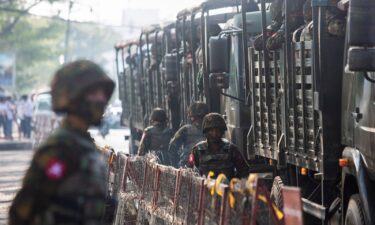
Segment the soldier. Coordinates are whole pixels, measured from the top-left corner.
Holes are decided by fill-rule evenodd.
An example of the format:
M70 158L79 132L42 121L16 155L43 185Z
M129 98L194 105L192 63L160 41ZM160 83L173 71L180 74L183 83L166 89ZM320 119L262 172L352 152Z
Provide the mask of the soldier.
M95 145L87 130L92 125L99 125L107 103L114 89L114 83L99 66L92 62L84 60L80 60L65 65L57 71L51 84L51 90L53 110L58 113L67 113L61 125L36 151L30 166L25 175L22 186L15 198L9 212L9 225L16 225L31 224L35 225L80 224L103 224L103 213L106 208L106 166L102 156Z
M226 124L222 116L217 113L209 113L204 117L202 127L204 135L206 136L206 140L202 141L195 145L189 157L188 162L190 167L197 167L201 175L206 175L213 170L215 178L219 173L224 173L228 179L232 179L234 177L242 178L248 175L248 166L242 154L235 145L234 145L227 140L223 138L224 133L227 129Z
M206 103L200 102L195 102L188 108L188 115L191 121L191 124L184 125L178 130L172 139L169 145L169 150L170 155L174 155L172 160L174 160L176 165L182 167L187 166L187 159L190 153L193 146L200 141L204 140L204 136L202 132L202 122L203 118L208 112L208 108ZM183 146L180 152L181 145Z
M304 24L303 11L303 6L305 2L305 0L298 0L290 3L289 24L288 23L289 31L291 32L295 31L297 28ZM281 48L283 43L284 43L286 29L285 31L286 15L285 4L283 4L282 10L282 14L283 20L279 30L272 34L268 39L266 43L266 46L268 50L276 50Z
M155 151L160 160L162 164L169 164L168 145L172 135L171 129L167 127L167 117L166 113L163 109L159 108L155 108L152 112L150 122L151 126L147 127L144 131L141 139L140 144L138 151L138 155L144 155L151 151Z
M267 41L268 36L273 35L280 27L282 23L282 14L283 0L273 0L270 5L270 9L271 19L272 19L271 24L267 26L266 30L267 34L266 41ZM253 45L254 45L254 49L258 51L263 50L263 34L258 34L255 38Z
M325 12L326 16L326 25L327 29L326 30L330 37L343 37L345 34L345 15L336 5L338 4L338 0L330 0L330 5ZM306 41L311 41L313 38L313 27L314 25L312 19L312 11L311 0L306 0L303 6L303 13L305 24L298 29L293 33L293 42Z
M312 34L313 26L312 17L312 13L311 0L306 0L303 6L303 15L305 24L300 27L293 32L293 36L292 41L295 42L304 41L308 41L312 40Z

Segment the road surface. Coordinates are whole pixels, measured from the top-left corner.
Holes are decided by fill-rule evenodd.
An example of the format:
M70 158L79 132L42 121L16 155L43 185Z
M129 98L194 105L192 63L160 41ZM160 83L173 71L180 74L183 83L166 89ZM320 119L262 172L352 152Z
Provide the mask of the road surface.
M1 150L0 153L0 225L5 225L7 219L8 209L14 196L20 187L25 170L28 168L32 156L33 150L21 150L17 151L13 150Z

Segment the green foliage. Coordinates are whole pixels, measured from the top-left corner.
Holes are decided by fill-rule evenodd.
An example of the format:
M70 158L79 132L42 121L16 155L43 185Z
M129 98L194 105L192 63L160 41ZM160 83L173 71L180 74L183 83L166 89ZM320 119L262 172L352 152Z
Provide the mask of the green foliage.
M53 74L60 65L59 58L64 55L65 49L66 21L56 18L44 18L27 15L24 15L11 30L0 36L0 52L8 52L16 54L16 83L15 90L13 90L16 94L29 93L40 88L48 87ZM101 64L109 62L104 53L108 52L112 53L113 43L121 38L118 34L111 29L107 27L88 24L72 23L71 26L69 50L69 59L85 58L94 60ZM0 29L17 16L17 13L0 11Z
M35 88L45 85L45 82L49 79L51 72L59 66L59 55L61 55L63 51L63 46L60 45L63 41L64 29L64 24L60 21L50 20L31 17L23 17L15 26L11 33L8 33L0 39L0 51L5 52L12 52L16 54L16 71L17 75L16 80L16 85L15 89L17 93L24 92L28 92Z
M113 66L113 58L108 58L108 54L112 57L114 56L114 43L121 39L120 33L115 32L112 28L101 26L97 26L90 24L72 24L71 29L70 41L69 48L69 59L72 60L83 58L93 60L103 66L108 65L110 62Z

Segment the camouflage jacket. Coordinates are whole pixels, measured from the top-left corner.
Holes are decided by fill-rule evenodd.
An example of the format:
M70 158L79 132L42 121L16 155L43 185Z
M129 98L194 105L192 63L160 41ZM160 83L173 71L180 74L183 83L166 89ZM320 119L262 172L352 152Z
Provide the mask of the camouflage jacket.
M89 134L75 129L65 122L62 126L55 131L36 151L24 178L22 186L15 198L9 212L9 225L16 225L31 224L35 225L82 224L88 224L92 225L103 224L103 213L105 209L106 199L106 168L105 161L93 142Z
M202 126L202 121L196 121L194 123L182 126L175 134L171 141L169 145L169 150L170 154L173 158L174 164L181 167L187 166L187 160L190 153L195 144L205 139L201 126Z
M164 164L169 163L168 148L168 144L171 138L172 134L172 132L170 128L158 124L156 125L150 126L145 129L143 133L138 151L138 155L144 155L148 153L148 152L155 151L159 158L162 162Z
M242 178L248 175L248 167L246 163L245 159L242 154L235 145L234 145L227 140L222 138L220 149L217 151L211 151L207 142L208 141L202 141L195 145L190 156L188 160L193 162L195 167L197 167L201 175L207 175L210 171L214 171L215 177L221 173L224 173L228 179L232 179L234 177Z

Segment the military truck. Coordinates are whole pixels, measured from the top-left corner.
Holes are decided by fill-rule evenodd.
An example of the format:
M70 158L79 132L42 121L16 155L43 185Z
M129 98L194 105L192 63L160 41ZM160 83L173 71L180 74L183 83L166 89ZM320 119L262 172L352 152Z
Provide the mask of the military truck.
M136 42L132 41L119 44L115 46L117 71L119 83L120 98L122 99L124 111L122 117L122 124L130 127L131 131L131 138L132 146L131 153L135 154L140 140L143 129L148 125L148 118L153 108L158 107L166 109L172 130L176 131L181 125L188 122L187 113L187 109L192 102L199 100L206 100L211 93L204 91L204 87L199 91L196 77L199 67L195 54L196 50L200 44L194 36L198 36L197 29L198 25L204 29L200 29L199 36L206 41L202 48L206 48L210 34L209 30L206 23L209 19L220 28L217 24L226 22L233 14L224 13L212 15L207 14L210 10L237 5L239 4L232 1L224 1L219 4L214 4L210 1L192 9L187 9L179 13L176 21L171 22L160 25L153 25L142 30L139 40ZM212 107L216 107L216 111L220 110L213 102ZM208 87L208 81L201 82ZM136 48L136 53L132 52L132 48ZM202 66L205 67L206 63L201 62ZM195 18L197 14L201 17ZM207 53L203 53L204 58ZM203 49L204 52L209 50Z
M138 40L118 44L115 46L117 71L119 84L119 91L123 106L122 123L130 128L131 132L130 140L131 144L130 153L136 154L143 131L148 125L148 120L153 108L160 107L167 109L172 126L178 130L179 118L179 113L174 109L178 108L175 100L177 96L170 92L169 81L173 78L169 77L171 72L165 69L165 63L162 56L169 54L175 45L173 34L175 22L172 23L166 23L162 26L158 25L153 25L143 29Z
M130 127L130 153L135 154L145 125L143 116L145 111L144 100L144 96L142 95L143 83L140 75L139 62L139 53L138 55L139 44L138 40L132 40L124 43L120 43L115 46L116 54L116 66L118 78L119 93L119 97L122 103L122 107L121 124Z
M260 0L257 4L261 10L248 9L250 1L242 0L240 6L238 1L224 1L210 0L195 8L178 12L174 36L176 45L175 50L162 52L162 69L166 77L165 94L173 89L174 105L175 120L174 127L186 121L185 109L192 100L202 100L208 103L211 111L220 112L225 116L228 124L228 137L242 149L250 161L256 160L257 164L251 168L251 172L272 171L274 180L271 195L276 204L282 208L281 185L297 186L301 188L303 205L309 224L375 224L375 197L373 192L375 175L373 147L375 139L374 109L375 55L375 20L374 16L375 2L368 0L345 0L339 1L305 0ZM210 37L207 27L215 17L222 17L216 23L226 23L219 35ZM231 12L214 14L216 8L234 7L238 9ZM199 70L203 76L203 85L199 86ZM194 53L201 47L201 56ZM296 23L296 18L303 18L301 23ZM273 13L275 9L279 13L277 18ZM260 161L265 167L258 167ZM187 59L193 62L186 65ZM200 33L200 40L195 38Z
M273 185L271 193L273 199L280 208L283 204L280 191L282 185L299 186L302 191L304 212L312 216L305 223L320 224L312 218L317 218L325 224L336 222L343 224L375 224L374 195L372 191L374 187L374 159L373 149L375 138L374 109L374 64L375 20L373 15L375 3L371 1L320 1L312 0L306 8L311 7L312 18L304 24L298 37L292 21L299 1L284 0L282 11L284 16L282 23L283 28L282 45L275 49L266 47L275 36L268 36L266 2L261 0L261 19L262 45L260 50L247 42L252 36L248 26L255 24L248 22L259 12L242 14L242 29L238 31L242 36L242 43L246 48L236 50L236 31L210 39L211 52L223 52L222 57L213 58L210 77L213 84L226 90L224 95L235 95L225 104L227 108L224 112L238 119L241 111L229 105L235 100L249 110L250 120L241 122L248 124L250 128L246 138L248 158L262 157L275 168ZM238 55L241 50L243 54L237 61L233 60L233 52ZM244 83L235 87L231 82L236 81L241 84L241 75ZM242 69L242 73L234 73Z

